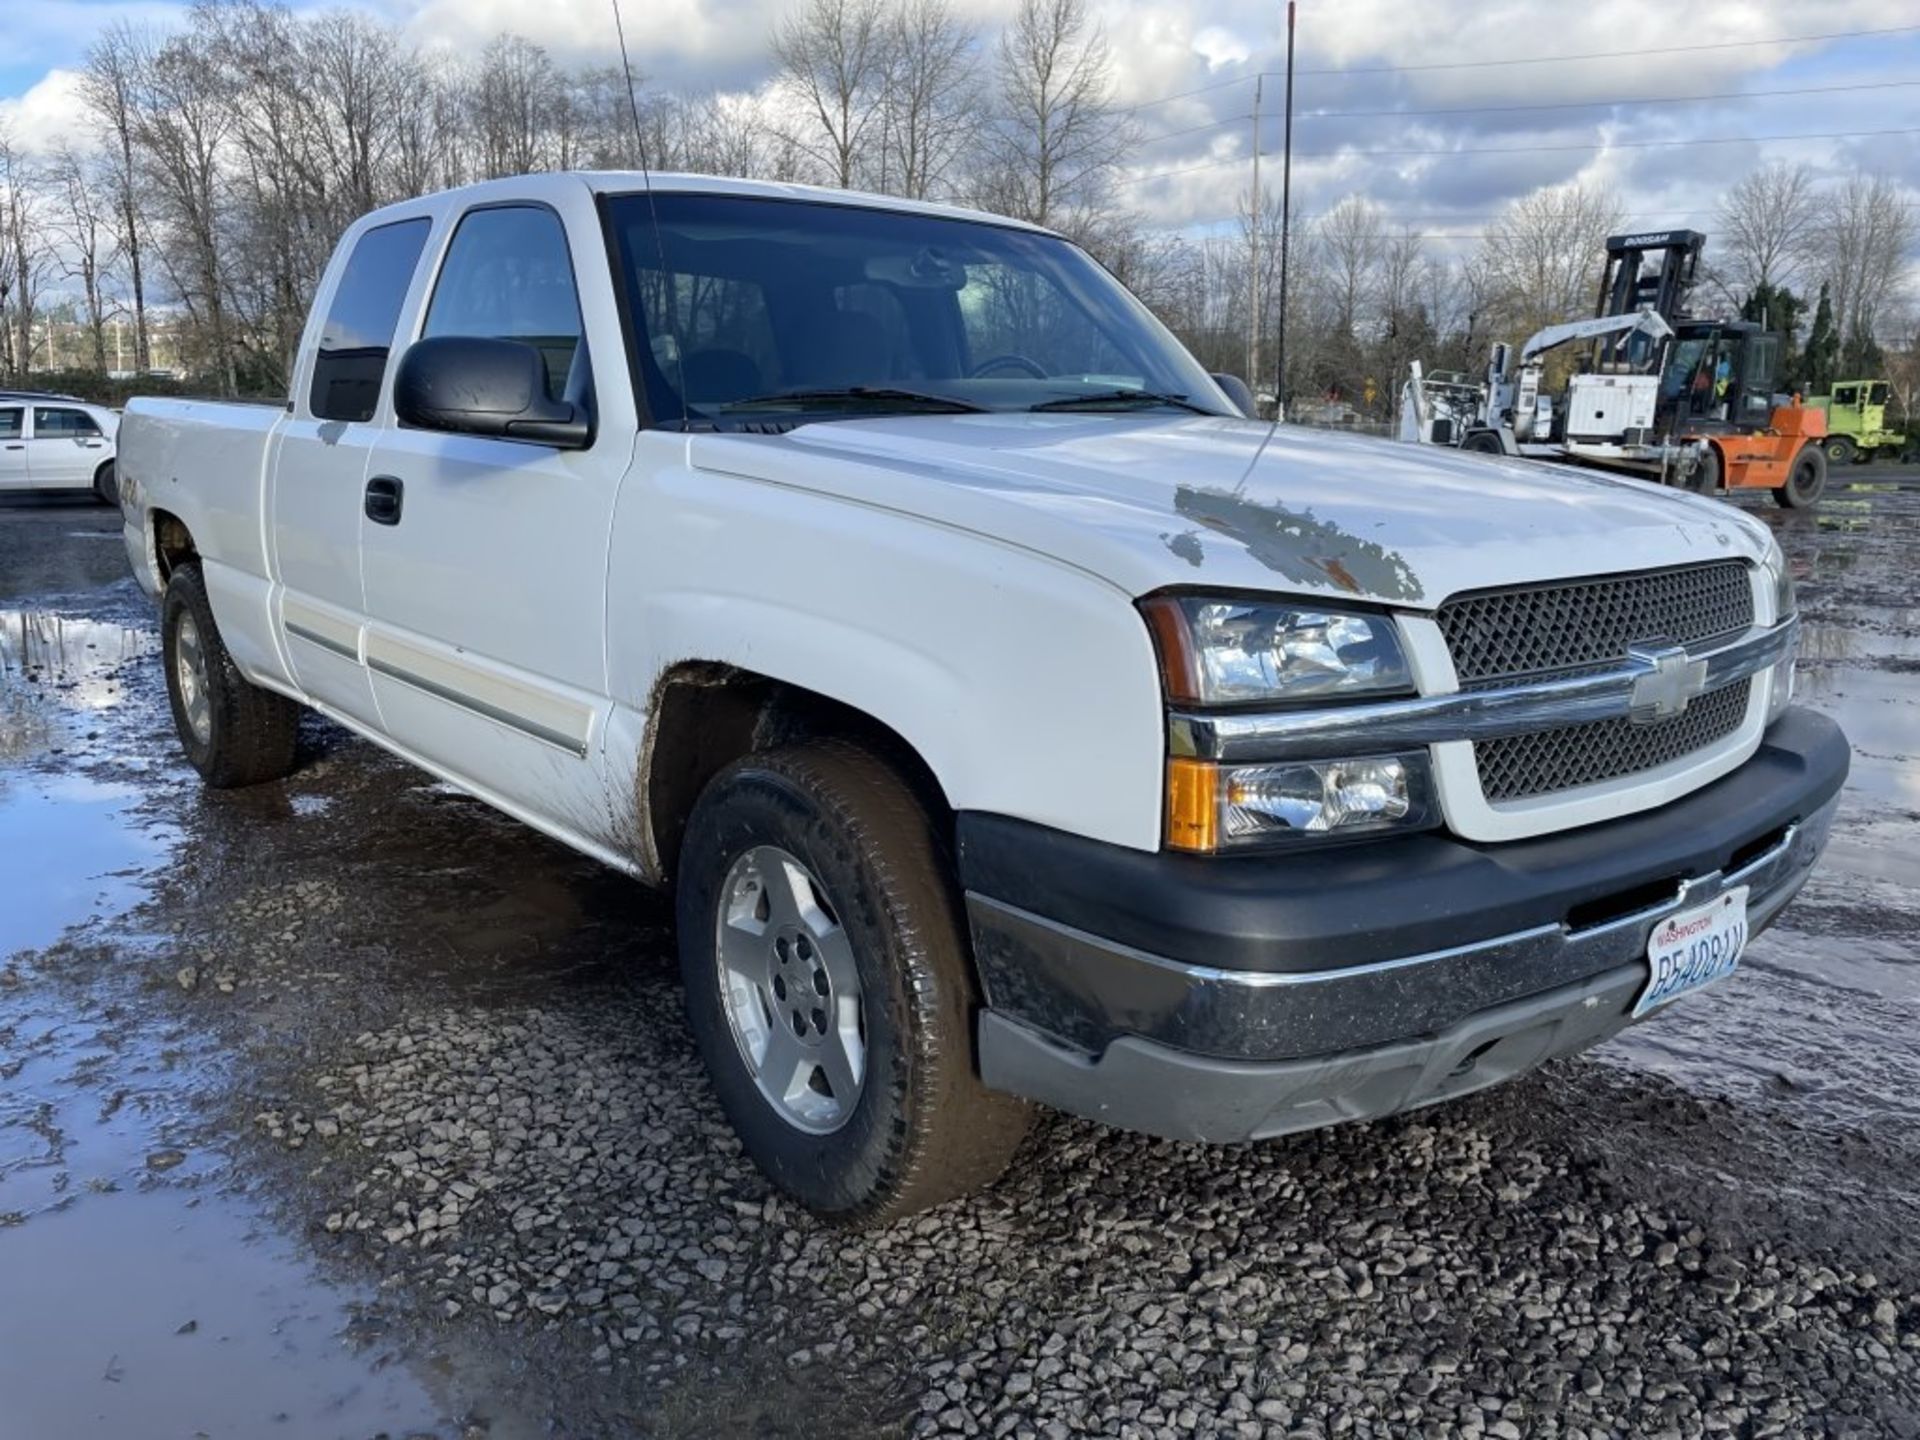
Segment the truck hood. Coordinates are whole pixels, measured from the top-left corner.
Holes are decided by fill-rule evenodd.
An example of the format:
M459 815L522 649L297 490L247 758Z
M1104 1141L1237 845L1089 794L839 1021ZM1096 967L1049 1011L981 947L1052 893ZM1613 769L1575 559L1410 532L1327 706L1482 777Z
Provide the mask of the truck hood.
M840 420L808 424L781 435L707 434L690 437L690 460L699 469L806 489L912 515L1032 551L1093 573L1134 595L1174 585L1348 596L1409 609L1431 609L1455 591L1766 553L1768 531L1732 506L1623 477L1327 432L1212 417L1022 413Z

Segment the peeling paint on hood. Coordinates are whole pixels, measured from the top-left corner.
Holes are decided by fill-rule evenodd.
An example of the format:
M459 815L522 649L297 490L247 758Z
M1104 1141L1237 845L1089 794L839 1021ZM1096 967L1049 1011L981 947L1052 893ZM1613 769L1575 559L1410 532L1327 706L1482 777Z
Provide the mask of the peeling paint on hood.
M1295 512L1277 501L1263 503L1250 499L1237 488L1230 491L1208 490L1182 485L1175 492L1176 511L1209 530L1238 541L1253 558L1298 585L1319 586L1329 581L1348 593L1418 603L1424 591L1403 556L1378 543L1353 536L1336 525L1316 518L1310 509ZM1198 535L1189 532L1184 536L1200 554L1191 563L1205 563ZM1174 540L1168 544L1180 554Z

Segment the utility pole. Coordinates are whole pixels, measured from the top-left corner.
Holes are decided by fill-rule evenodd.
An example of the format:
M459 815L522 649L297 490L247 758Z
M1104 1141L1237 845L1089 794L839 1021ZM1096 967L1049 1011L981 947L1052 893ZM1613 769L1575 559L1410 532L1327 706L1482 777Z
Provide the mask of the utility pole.
M1287 11L1287 43L1281 234L1280 240L1277 354L1278 361L1275 390L1276 402L1276 419L1284 418L1286 365L1286 341L1288 310L1288 269L1290 226L1290 170L1292 125L1294 102L1295 0L1289 0Z
M1257 75L1252 115L1252 176L1249 224L1249 300L1250 307L1247 375L1251 386L1257 391L1259 385L1261 336L1260 235L1262 209L1260 177L1261 139L1260 129L1264 74Z

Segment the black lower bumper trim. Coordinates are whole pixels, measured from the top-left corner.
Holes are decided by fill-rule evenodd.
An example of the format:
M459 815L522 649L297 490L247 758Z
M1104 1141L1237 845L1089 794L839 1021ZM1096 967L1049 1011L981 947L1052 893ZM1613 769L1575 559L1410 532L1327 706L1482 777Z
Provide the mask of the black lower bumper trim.
M1568 920L1579 907L1601 906L1633 891L1730 869L1741 849L1817 812L1838 792L1848 770L1849 749L1837 725L1810 710L1792 708L1768 730L1757 753L1736 771L1668 805L1617 820L1521 841L1482 845L1439 833L1258 857L1197 857L1132 850L1001 816L963 811L957 822L960 877L966 892L1170 961L1241 971L1293 972L1376 962Z

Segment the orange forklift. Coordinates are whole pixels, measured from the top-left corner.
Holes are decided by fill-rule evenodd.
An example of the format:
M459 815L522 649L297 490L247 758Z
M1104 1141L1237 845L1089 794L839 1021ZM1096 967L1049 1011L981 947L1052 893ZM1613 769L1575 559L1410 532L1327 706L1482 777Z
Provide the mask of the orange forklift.
M1753 322L1681 321L1667 343L1655 413L1655 432L1663 438L1662 479L1708 494L1737 489L1768 489L1780 505L1802 509L1816 504L1826 485L1827 461L1822 444L1827 432L1824 411L1804 404L1798 394L1779 404L1773 390L1780 339Z

